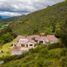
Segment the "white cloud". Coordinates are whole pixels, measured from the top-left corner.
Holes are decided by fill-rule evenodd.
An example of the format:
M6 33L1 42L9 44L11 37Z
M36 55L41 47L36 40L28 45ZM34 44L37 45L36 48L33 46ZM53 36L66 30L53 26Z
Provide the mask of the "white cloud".
M8 16L12 17L13 16L18 16L16 15L20 16L21 14L22 13L10 12L0 12L0 15L3 16Z
M7 15L11 16L15 16L28 13L32 12L36 10L44 8L48 5L52 5L59 2L63 1L65 0L0 0L0 15L6 15L7 17Z

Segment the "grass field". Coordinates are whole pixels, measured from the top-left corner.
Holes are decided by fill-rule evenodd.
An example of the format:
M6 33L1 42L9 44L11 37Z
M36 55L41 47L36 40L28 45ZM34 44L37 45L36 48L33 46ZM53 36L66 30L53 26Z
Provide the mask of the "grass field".
M2 51L4 52L0 54L0 57L3 57L10 56L10 45L13 44L11 43L15 41L15 39L11 42L7 43L2 46L0 46L0 51Z

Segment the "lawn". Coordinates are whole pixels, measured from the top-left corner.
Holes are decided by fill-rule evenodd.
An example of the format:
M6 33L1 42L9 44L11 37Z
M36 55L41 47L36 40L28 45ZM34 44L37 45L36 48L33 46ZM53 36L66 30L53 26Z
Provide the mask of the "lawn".
M10 47L13 41L14 43L15 39L11 42L7 43L2 46L0 46L0 51L3 51L3 53L0 53L0 57L3 57L10 56Z

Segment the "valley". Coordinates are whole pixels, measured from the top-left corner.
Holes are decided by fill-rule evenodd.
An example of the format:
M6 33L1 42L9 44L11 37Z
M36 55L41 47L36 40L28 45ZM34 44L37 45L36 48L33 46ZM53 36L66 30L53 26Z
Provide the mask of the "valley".
M60 3L59 3L52 6L49 6L45 9L40 10L27 15L15 17L13 18L2 20L0 20L0 61L4 61L4 63L2 64L0 64L0 67L67 67L67 1L65 1ZM20 53L21 51L21 55Z

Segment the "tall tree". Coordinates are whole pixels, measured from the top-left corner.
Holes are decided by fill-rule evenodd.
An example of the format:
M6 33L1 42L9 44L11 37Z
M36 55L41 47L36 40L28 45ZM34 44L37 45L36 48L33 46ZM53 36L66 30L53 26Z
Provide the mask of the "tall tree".
M61 39L64 45L64 47L67 47L67 20L65 20L65 22L61 30Z

